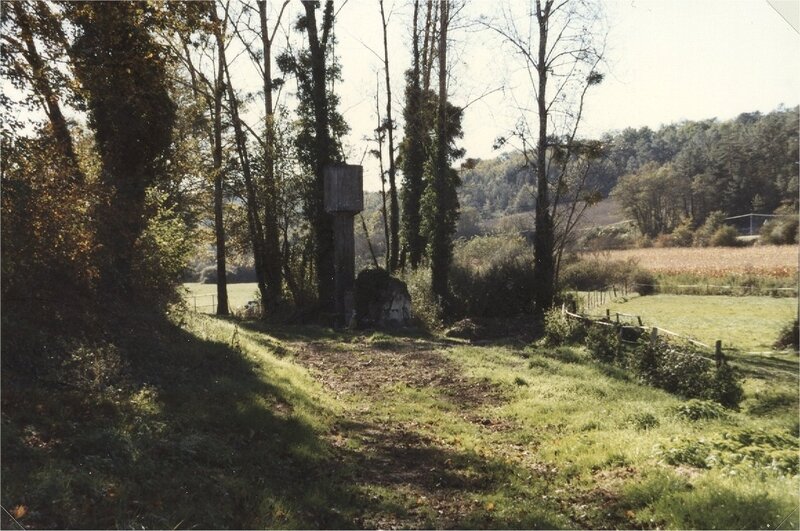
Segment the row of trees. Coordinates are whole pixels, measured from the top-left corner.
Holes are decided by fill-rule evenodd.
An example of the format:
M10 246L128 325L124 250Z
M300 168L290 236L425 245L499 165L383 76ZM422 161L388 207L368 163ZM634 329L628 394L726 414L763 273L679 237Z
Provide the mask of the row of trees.
M747 113L727 122L690 122L664 128L654 135L650 130L626 131L620 135L628 137L627 143L615 142L617 146L630 145L626 156L621 149L612 152L606 167L624 162L625 168L612 192L625 210L636 222L641 233L651 237L670 232L688 219L695 228L702 225L712 212L719 211L728 216L750 213L771 213L782 205L797 206L798 190L797 164L798 156L798 107L790 109L780 109L766 115Z
M748 212L769 213L783 202L795 200L798 194L796 163L798 155L798 107L787 109L780 108L765 115L758 113L746 113L733 120L688 121L664 126L654 131L646 127L605 134L599 139L604 155L592 161L587 180L587 188L608 196L623 176L633 182L644 178L641 174L653 176L660 171L670 183L665 189L683 192L685 197L674 193L664 201L675 201L674 218L691 215L701 224L710 211L719 210L730 216ZM524 157L519 154L509 152L492 159L481 161L462 175L463 184L459 193L462 206L475 208L488 218L534 210L534 197L526 180ZM653 186L659 186L657 179L649 179Z
M129 2L19 2L2 4L3 74L14 86L15 94L3 96L3 294L19 300L37 298L62 299L67 291L98 299L169 302L196 235L211 234L215 250L220 315L229 313L226 284L227 259L235 252L251 254L265 312L274 312L289 300L297 307L331 311L333 294L332 224L323 207L323 168L345 161L342 139L349 127L338 110L337 82L342 79L336 48L334 1L221 1L162 5ZM414 0L411 19L411 62L405 76L402 135L394 116L387 35L389 28L382 0L377 6L382 19L385 115L378 104L377 155L381 162L381 177L388 186L382 195L387 269L431 267L433 292L446 309L453 237L458 217L459 174L450 164L464 153L455 144L462 134L462 109L449 101L449 33L464 6L452 0ZM535 105L520 105L520 125L503 141L516 145L524 159L536 209L536 270L539 314L552 303L559 225L570 227L580 213L563 200L581 193L596 146L576 139L587 88L603 80L597 69L603 54L589 28L600 16L589 1L535 1L523 14L513 2L494 17L477 20L529 72ZM258 91L248 92L241 74L243 68L261 80ZM24 116L44 116L31 128ZM294 13L293 32L285 29Z

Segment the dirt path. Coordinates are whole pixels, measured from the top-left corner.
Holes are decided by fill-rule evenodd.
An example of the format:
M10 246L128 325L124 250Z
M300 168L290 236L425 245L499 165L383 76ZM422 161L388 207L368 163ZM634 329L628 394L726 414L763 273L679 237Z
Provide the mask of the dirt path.
M504 424L475 414L484 406L504 403L504 390L488 381L471 378L442 353L447 345L426 341L406 340L377 345L361 340L351 343L309 342L300 344L295 353L295 360L306 367L334 395L352 405L337 422L330 436L331 443L341 451L340 458L353 473L349 480L381 498L383 511L370 511L356 524L367 528L452 527L465 523L465 516L476 512L485 513L485 506L473 496L496 486L497 472L475 454L459 450L432 433L431 426L410 419L374 414L374 406L392 399L392 389L400 385L434 393L447 404L448 411L484 430L506 429Z

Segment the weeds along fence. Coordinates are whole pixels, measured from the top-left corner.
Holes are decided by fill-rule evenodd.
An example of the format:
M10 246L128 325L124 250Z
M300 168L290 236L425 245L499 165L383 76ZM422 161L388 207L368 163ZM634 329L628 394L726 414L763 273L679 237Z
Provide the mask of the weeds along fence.
M693 355L719 364L725 361L721 340L716 340L715 345L712 346L697 340L660 327L645 326L641 316L606 310L606 319L595 319L591 317L568 311L566 306L562 306L562 314L569 319L580 320L584 325L610 327L617 329L620 344L637 344L638 342L625 339L625 329L649 332L649 341L654 345L659 339L669 342L682 342L707 351L713 353L713 357L704 355L694 351L688 352ZM626 323L626 319L631 320Z
M642 288L645 288L652 292L667 294L686 295L756 295L776 297L796 297L798 293L798 287L768 287L745 284L735 285L695 284L643 284L637 283L632 286L633 291L637 291Z
M627 297L631 294L645 292L649 294L698 295L760 296L779 297L798 297L798 287L766 287L747 285L682 284L652 284L632 283L634 284L614 285L606 286L598 290L581 292L583 300L582 308L587 311L600 307L620 297Z
M586 311L602 306L616 298L629 296L635 290L633 285L624 284L620 286L613 285L604 287L598 290L587 291L583 292L583 306Z

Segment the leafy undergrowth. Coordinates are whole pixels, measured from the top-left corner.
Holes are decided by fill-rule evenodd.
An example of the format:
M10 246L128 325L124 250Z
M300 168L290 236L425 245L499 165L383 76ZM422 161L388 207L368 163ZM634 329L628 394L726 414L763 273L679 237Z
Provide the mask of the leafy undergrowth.
M272 328L194 315L181 324L146 325L127 338L69 350L71 364L84 368L83 377L64 382L25 377L4 367L2 395L3 506L27 528L199 527L208 528L798 528L798 486L796 455L798 442L796 377L769 380L769 366L750 375L740 412L697 401L688 402L640 384L626 371L591 361L582 349L466 345L425 336L335 333L323 328ZM703 462L669 457L696 451L706 453ZM3 528L16 525L4 513ZM777 455L789 466L772 466Z

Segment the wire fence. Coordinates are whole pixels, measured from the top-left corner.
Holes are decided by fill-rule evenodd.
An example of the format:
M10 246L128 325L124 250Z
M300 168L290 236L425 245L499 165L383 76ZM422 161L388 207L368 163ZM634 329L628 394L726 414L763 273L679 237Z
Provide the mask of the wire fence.
M587 312L622 297L627 297L633 294L642 292L681 295L731 295L740 296L749 295L779 297L798 297L798 287L767 287L747 285L690 284L662 284L628 283L619 285L608 285L596 290L582 291L582 309Z
M214 313L216 310L216 294L204 294L202 295L191 295L187 296L187 304L190 310L199 313ZM210 297L210 304L208 301Z
M705 356L696 351L688 351L689 354L720 364L725 361L721 340L716 340L714 347L695 339L664 328L653 326L645 326L641 316L606 310L606 318L596 319L589 316L567 311L566 306L562 306L562 314L569 318L579 320L585 324L617 328L620 343L637 344L637 341L631 341L624 338L625 329L648 331L651 344L655 344L659 339L665 340L665 335L673 341L682 341L693 346L714 352L714 357ZM623 322L627 318L636 322Z

